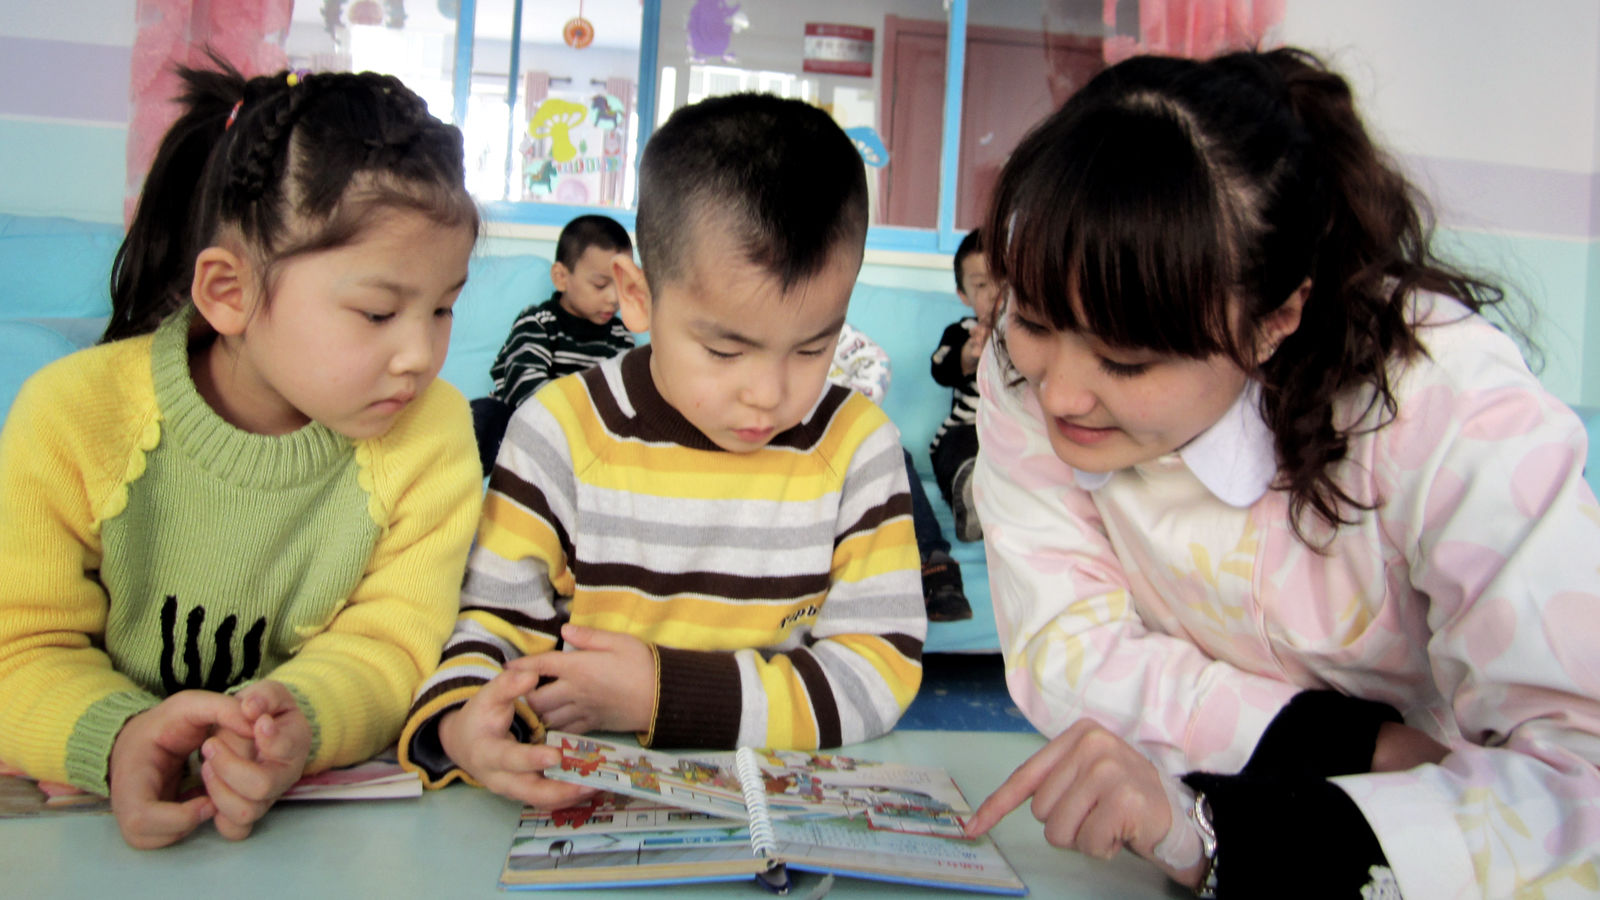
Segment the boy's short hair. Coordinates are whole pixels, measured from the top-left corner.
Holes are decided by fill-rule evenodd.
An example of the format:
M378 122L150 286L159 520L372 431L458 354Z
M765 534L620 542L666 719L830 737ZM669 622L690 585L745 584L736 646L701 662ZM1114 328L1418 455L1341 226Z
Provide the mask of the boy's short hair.
M655 290L686 275L696 228L713 223L740 242L745 259L775 275L784 291L821 270L836 246L863 247L868 223L868 203L864 164L854 144L827 113L802 101L755 93L743 93L709 98L678 110L651 136L641 159L639 200L636 229L640 259L647 278Z
M605 250L617 252L632 252L632 243L625 228L612 218L602 215L582 215L571 220L563 228L558 238L556 252L556 261L571 270L590 247L599 247Z
M982 237L978 228L974 228L966 234L960 243L954 257L954 273L958 292L965 296L966 288L964 284L963 265L966 258L983 250Z

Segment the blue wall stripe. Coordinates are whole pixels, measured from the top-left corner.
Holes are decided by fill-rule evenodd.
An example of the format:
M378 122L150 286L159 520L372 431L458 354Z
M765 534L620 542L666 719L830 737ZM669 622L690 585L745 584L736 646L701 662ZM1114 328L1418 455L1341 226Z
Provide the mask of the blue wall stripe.
M0 211L20 215L62 216L121 225L127 131L126 126L100 126L66 122L47 122L0 118L0 182Z

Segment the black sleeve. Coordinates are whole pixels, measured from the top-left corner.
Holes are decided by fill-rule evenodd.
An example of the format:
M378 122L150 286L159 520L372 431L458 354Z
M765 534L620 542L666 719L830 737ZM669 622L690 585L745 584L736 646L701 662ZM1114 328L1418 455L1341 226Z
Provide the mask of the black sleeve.
M1368 881L1371 866L1388 864L1377 839L1355 803L1327 778L1369 772L1379 725L1402 720L1397 710L1386 704L1349 697L1334 691L1304 691L1294 697L1268 726L1249 761L1237 776L1198 772L1185 775L1182 781L1208 797L1217 838L1218 898L1280 897L1292 892L1296 896L1354 898Z
M931 373L937 383L946 387L956 388L965 383L968 375L962 371L960 359L961 351L965 344L970 331L963 324L968 320L964 319L947 326L943 333L940 343L931 356Z

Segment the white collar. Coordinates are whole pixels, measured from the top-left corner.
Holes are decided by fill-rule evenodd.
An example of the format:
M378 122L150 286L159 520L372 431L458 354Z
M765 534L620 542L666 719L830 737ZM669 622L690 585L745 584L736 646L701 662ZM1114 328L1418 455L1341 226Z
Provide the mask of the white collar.
M1266 494L1277 474L1276 449L1272 433L1260 414L1260 384L1250 380L1231 406L1216 423L1178 450L1178 455L1196 478L1217 498L1230 506L1241 508L1250 506ZM1098 490L1110 481L1115 472L1091 473L1073 469L1075 483L1084 490Z

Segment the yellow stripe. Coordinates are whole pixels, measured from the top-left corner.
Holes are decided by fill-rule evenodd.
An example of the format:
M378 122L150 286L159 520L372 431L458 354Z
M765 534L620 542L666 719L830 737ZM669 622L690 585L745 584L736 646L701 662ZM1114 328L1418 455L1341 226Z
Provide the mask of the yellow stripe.
M757 672L768 700L767 746L781 748L812 748L817 746L818 731L802 681L786 656L775 656L768 662L756 661Z
M630 634L651 643L708 650L730 650L778 645L798 626L813 624L826 593L818 593L797 599L767 604L747 601L733 602L682 595L662 601L630 590L582 591L573 604L572 624Z
M901 570L920 568L913 525L909 517L903 517L883 524L874 530L853 535L840 543L834 553L831 577L834 582L859 582L878 575Z
M521 654L528 655L549 650L555 646L555 639L549 635L535 631L521 629L508 623L491 613L483 610L464 610L459 615L458 620L470 620L500 639L512 644Z
M534 558L542 560L546 563L555 593L569 597L574 590L575 578L569 568L557 534L545 520L526 511L505 497L491 492L486 497L484 515L478 534L478 544L501 558L512 561Z
M892 691L896 701L903 710L916 695L922 676L921 664L902 655L892 644L877 635L847 634L831 638L838 644L856 653L869 662Z

